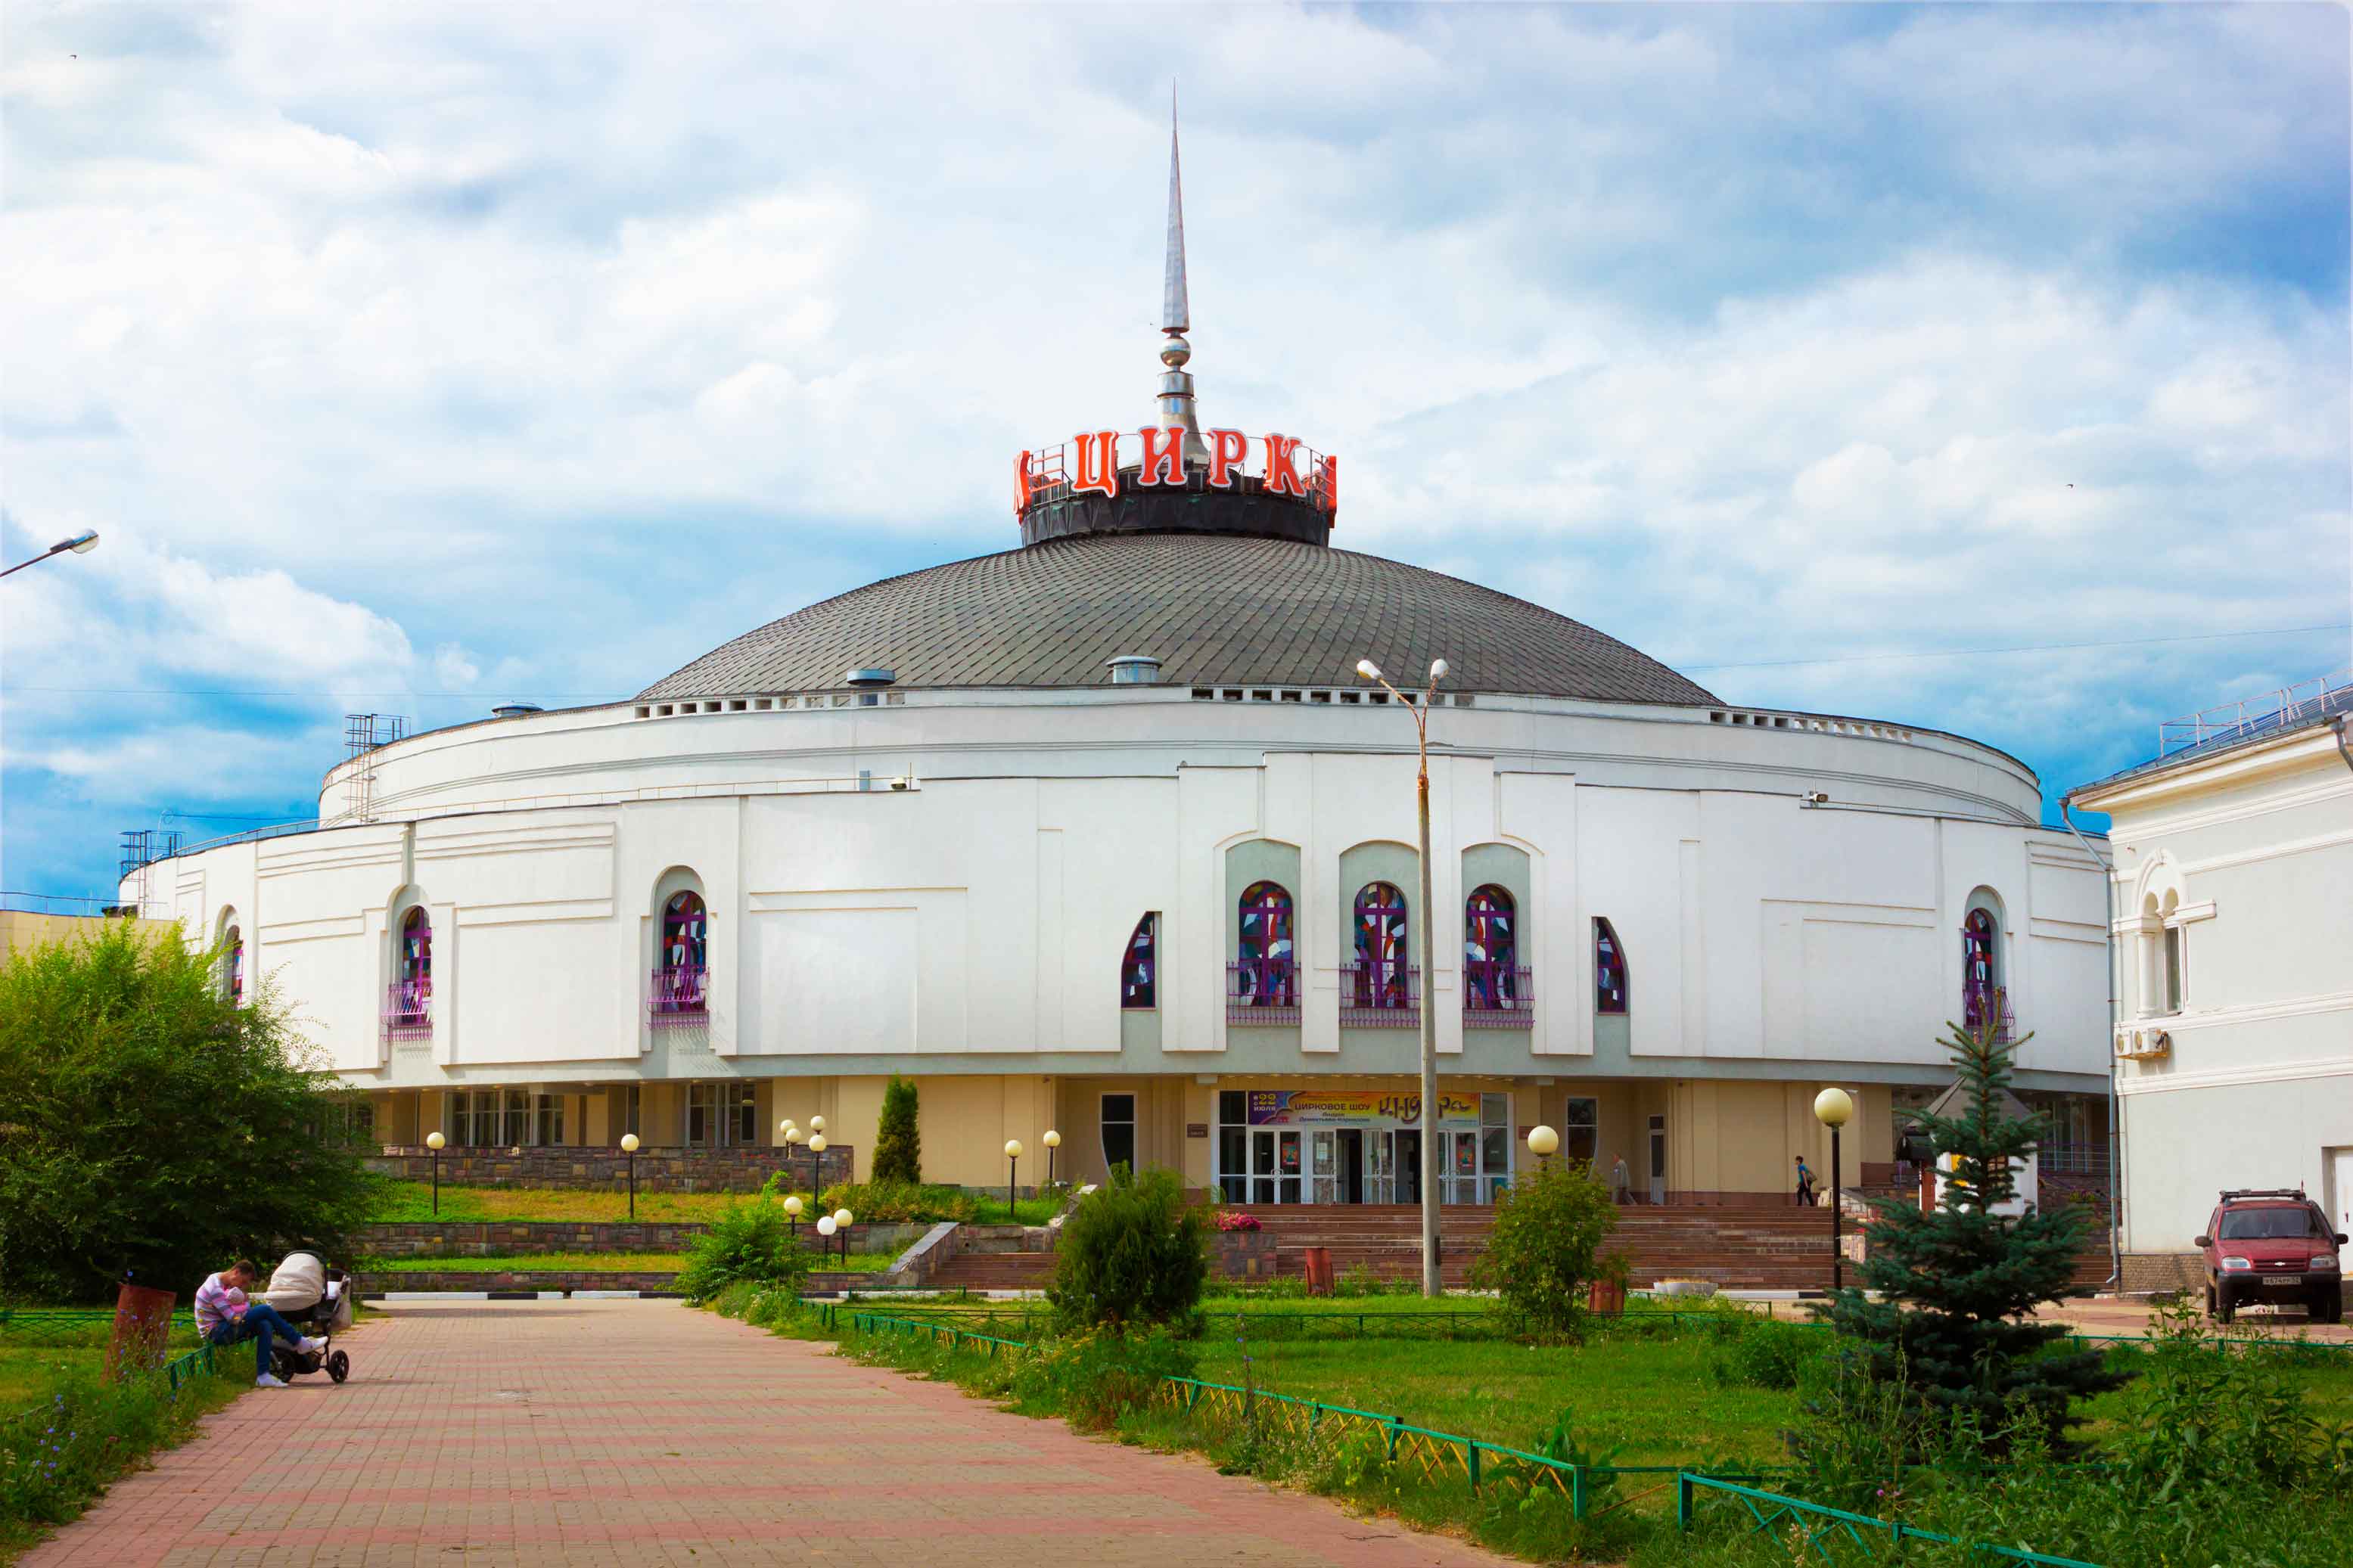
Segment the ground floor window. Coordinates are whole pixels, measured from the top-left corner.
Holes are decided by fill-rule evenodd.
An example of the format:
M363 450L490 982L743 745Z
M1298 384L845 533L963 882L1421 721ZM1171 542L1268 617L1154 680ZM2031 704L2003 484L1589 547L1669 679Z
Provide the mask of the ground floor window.
M478 1148L517 1147L533 1144L533 1096L522 1089L459 1090L450 1094L447 1136L454 1146Z
M691 1083L688 1089L686 1142L694 1147L750 1146L759 1142L759 1121L756 1107L756 1086L746 1082L713 1083Z
M552 1094L542 1094L536 1097L534 1142L542 1146L561 1145L566 1142L565 1121L565 1096Z
M1135 1168L1136 1139L1136 1097L1132 1093L1105 1093L1101 1098L1101 1143L1107 1172L1124 1163L1132 1173Z
M1598 1099L1572 1096L1566 1101L1561 1153L1569 1160L1593 1164L1599 1160L1599 1127Z

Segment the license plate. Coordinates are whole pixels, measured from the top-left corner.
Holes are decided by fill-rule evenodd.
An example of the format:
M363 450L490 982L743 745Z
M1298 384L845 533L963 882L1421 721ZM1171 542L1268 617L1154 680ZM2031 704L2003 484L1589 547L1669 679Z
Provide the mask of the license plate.
M2263 1278L2265 1284L2279 1285L2295 1285L2303 1282L2302 1276L2294 1274L2284 1275L2267 1275Z

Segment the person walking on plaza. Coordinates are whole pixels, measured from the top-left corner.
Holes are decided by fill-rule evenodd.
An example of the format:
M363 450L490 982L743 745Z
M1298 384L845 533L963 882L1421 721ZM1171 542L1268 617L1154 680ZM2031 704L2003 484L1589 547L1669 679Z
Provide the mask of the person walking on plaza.
M209 1276L195 1292L194 1307L196 1328L203 1340L217 1347L232 1346L252 1338L257 1345L257 1386L278 1388L289 1385L270 1372L270 1355L273 1338L280 1338L309 1352L322 1348L322 1342L304 1336L266 1302L251 1302L246 1290L259 1278L254 1264L240 1260L227 1270Z
M1796 1160L1797 1173L1797 1184L1795 1200L1799 1206L1813 1206L1816 1202L1816 1196L1813 1175L1800 1154Z
M1630 1170L1623 1153L1615 1154L1611 1175L1614 1203L1621 1206L1630 1205L1632 1201Z

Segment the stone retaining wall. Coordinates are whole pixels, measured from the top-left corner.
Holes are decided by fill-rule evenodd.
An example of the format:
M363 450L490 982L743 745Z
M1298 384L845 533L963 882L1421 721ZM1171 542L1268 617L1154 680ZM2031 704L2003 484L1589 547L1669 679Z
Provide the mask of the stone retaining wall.
M439 1156L439 1179L444 1185L626 1191L630 1157L617 1148L549 1146L545 1147L443 1149ZM754 1192L773 1174L786 1168L788 1152L782 1148L756 1147L717 1149L648 1147L636 1154L636 1183L639 1192ZM385 1146L380 1154L366 1157L365 1165L378 1173L422 1183L433 1179L433 1152L420 1146ZM813 1159L821 1163L819 1189L852 1180L854 1150L835 1144L815 1157L804 1151L789 1156L794 1184L806 1190Z
M354 1287L363 1299L378 1297L388 1292L477 1292L488 1290L623 1290L675 1291L676 1274L670 1272L644 1271L535 1270L468 1271L443 1271L354 1274Z
M2202 1299L2206 1282L2203 1257L2198 1253L2127 1253L2122 1254L2120 1289L2127 1294L2182 1291Z
M363 1227L356 1239L360 1256L384 1258L491 1257L566 1253L680 1253L689 1250L708 1226L701 1222L656 1222L430 1221L385 1224ZM928 1228L922 1224L853 1225L849 1229L850 1250L898 1252L921 1238ZM804 1240L813 1244L818 1239L807 1226L800 1227Z

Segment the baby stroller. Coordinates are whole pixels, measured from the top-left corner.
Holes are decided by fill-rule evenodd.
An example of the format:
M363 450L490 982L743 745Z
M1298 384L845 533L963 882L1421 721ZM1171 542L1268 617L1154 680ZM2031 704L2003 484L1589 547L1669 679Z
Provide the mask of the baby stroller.
M350 1372L348 1352L331 1347L332 1334L352 1328L353 1309L349 1279L343 1270L326 1267L315 1255L299 1251L289 1254L275 1270L261 1299L289 1321L322 1343L318 1351L306 1352L298 1344L273 1342L271 1349L272 1373L283 1380L324 1370L335 1384L344 1383Z

